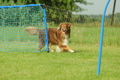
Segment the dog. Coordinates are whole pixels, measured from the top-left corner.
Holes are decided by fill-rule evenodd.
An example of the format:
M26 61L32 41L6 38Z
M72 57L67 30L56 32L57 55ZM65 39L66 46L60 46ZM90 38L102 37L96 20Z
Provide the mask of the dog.
M72 25L68 23L61 23L58 28L48 28L48 39L49 47L48 45L50 52L54 52L54 51L51 47L52 45L56 45L56 52L59 52L68 51L72 53L75 51L71 49L68 45L68 40L70 37L70 28ZM45 39L42 37L45 36L45 32L43 32L44 30L39 29L35 27L28 27L24 30L26 31L31 35L38 35L38 41L39 45L38 43L39 47L38 45L38 50L40 50L45 46L44 42L45 44Z

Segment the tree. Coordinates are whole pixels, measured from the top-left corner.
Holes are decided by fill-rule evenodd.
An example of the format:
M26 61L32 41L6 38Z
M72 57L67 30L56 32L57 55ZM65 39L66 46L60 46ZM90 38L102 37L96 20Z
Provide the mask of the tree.
M85 10L81 7L75 4L78 3L86 5L92 4L90 3L85 0L1 0L0 3L0 5L10 5L8 6L13 5L19 5L34 4L46 4L42 6L44 7L42 8L45 8L47 12L48 16L47 14L47 19L51 19L55 21L57 23L59 23L63 21L63 22L67 21L67 22L71 21L72 17L72 11L79 12L77 11L81 11Z
M76 11L80 11L84 10L84 9L77 5L75 4L78 3L86 5L92 4L90 3L85 0L0 0L0 5L8 6L9 4L9 6L12 5L21 5L25 4L23 5L28 4L45 4L50 6L53 7L66 10Z

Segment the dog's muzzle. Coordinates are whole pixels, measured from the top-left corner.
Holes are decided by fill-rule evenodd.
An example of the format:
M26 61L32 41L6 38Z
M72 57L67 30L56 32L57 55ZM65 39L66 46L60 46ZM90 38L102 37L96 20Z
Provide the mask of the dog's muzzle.
M63 29L62 30L63 33L67 32L67 30Z

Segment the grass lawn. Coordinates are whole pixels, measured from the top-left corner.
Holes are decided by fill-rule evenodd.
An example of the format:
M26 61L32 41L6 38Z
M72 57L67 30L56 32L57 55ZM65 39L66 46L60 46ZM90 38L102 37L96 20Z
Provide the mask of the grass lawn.
M52 52L54 53L40 52L34 53L22 52L18 52L10 53L0 52L0 80L119 80L120 78L119 74L120 72L120 56L119 51L120 53L120 48L116 47L108 47L110 46L103 47L103 52L102 61L101 72L100 76L97 76L96 74L97 66L98 48L97 46L93 45L74 45L74 47L73 47L76 52L77 53L62 52L64 53L58 53ZM71 45L70 45L71 47L73 46Z
M77 52L75 53L63 52L59 53L53 52L54 53L40 52L27 52L28 49L25 50L27 51L21 52L12 52L8 53L6 52L0 51L0 80L119 80L120 78L120 38L119 34L120 28L113 28L109 27L105 29L104 43L103 50L102 61L101 68L101 72L100 76L96 76L97 70L98 48L99 44L99 28L91 27L92 28L82 27L74 27L74 30L72 27L72 33L75 33L71 35L70 44L69 46L74 50ZM3 45L0 45L0 49L2 46ZM25 38L23 35L22 37L25 39ZM15 48L15 46L12 47Z

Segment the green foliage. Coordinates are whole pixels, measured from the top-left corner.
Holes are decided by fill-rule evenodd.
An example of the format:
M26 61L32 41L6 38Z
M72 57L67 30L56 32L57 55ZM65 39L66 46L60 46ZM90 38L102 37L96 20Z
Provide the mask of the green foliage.
M33 4L44 4L48 6L45 6L43 5L43 8L47 10L47 18L49 19L53 19L50 21L54 20L54 22L58 24L58 23L63 22L70 22L72 17L71 18L72 12L73 11L77 11L75 12L81 11L85 10L84 9L77 5L75 4L78 3L86 5L87 5L91 4L89 3L85 0L47 0L49 1L41 0L2 0L0 3L0 5L8 6L13 5L20 5ZM49 9L51 10L48 10ZM55 22L56 21L58 22Z
M0 3L0 5L5 5L3 6L10 5L8 6L13 5L21 5L25 4L23 5L28 4L45 4L50 6L53 7L66 10L70 10L74 11L78 10L82 10L83 9L75 4L77 2L78 2L82 4L89 5L87 4L91 4L89 3L85 0L47 0L49 1L41 0L1 0Z
M102 15L72 15L73 22L80 23L88 23L99 22L100 24L102 17ZM114 24L117 25L112 27L120 27L119 25L120 19L119 20L120 14L120 13L116 13L115 15L114 13ZM105 23L109 24L110 25L112 17L111 19L112 14L111 16L111 14L107 15L106 15L105 19Z
M120 22L120 18L118 17L120 17L120 13L115 13L114 16L114 22L112 23L117 24ZM112 14L110 14L106 16L107 18L107 22L111 22L112 16Z
M49 22L53 22L58 24L62 22L70 22L72 17L71 14L72 16L72 12L70 11L68 11L56 8L45 5L43 5L43 9L44 7L46 9L47 17L47 21Z

